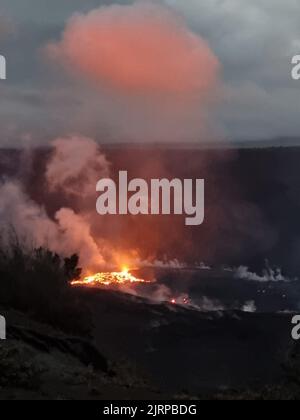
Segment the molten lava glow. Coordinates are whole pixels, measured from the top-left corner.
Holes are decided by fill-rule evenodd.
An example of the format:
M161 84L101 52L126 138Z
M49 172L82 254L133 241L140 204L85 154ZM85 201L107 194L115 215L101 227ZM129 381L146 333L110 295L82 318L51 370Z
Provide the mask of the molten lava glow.
M189 305L190 303L189 297L184 297L186 296L182 297L182 296L177 299L173 298L170 301L170 303L174 305Z
M123 285L139 283L149 283L148 281L141 279L137 278L130 273L128 267L123 267L122 272L101 272L77 281L73 281L71 284L75 286L104 286L119 285Z

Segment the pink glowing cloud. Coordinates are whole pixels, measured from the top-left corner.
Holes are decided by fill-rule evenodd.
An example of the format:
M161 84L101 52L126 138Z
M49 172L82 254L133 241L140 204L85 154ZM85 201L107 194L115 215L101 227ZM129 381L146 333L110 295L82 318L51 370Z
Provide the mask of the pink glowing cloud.
M218 82L219 61L204 40L189 29L182 18L168 8L156 4L144 3L136 3L132 5L101 7L85 15L77 14L68 21L61 40L48 46L48 51L51 56L60 60L76 73L102 87L109 87L123 93L138 94L194 96L209 95Z

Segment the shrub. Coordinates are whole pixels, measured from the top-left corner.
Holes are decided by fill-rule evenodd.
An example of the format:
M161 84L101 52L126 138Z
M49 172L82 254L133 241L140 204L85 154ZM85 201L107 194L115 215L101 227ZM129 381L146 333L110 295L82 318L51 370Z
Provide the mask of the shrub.
M19 343L7 342L4 346L0 346L0 371L1 369L0 384L3 387L11 386L19 387L23 387L27 389L38 389L40 384L40 376L43 370L42 366L39 366L34 360L35 353L24 345Z
M16 238L6 247L0 246L0 304L29 313L35 318L71 333L87 333L90 328L90 316L86 308L70 285L70 281L80 278L81 270L78 266L79 258L75 255L65 259L45 248L34 248L30 250Z

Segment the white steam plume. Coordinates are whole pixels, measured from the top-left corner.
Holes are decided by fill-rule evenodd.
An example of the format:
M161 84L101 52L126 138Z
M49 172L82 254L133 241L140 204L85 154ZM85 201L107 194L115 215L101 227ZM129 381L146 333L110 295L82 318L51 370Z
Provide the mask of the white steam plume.
M62 208L57 211L53 219L49 217L45 208L38 204L26 194L24 186L20 182L8 180L3 182L0 186L0 193L2 198L0 204L0 226L5 238L8 238L9 231L12 226L18 237L28 246L38 247L43 246L64 256L68 256L74 253L79 254L80 262L84 268L95 269L105 264L102 252L103 241L99 244L93 236L89 213L83 209L76 213L72 208ZM53 153L46 170L47 187L49 191L59 191L67 195L78 197L78 203L82 202L84 207L84 202L95 193L95 187L98 177L109 175L109 164L96 143L91 139L79 137L65 138L53 141Z

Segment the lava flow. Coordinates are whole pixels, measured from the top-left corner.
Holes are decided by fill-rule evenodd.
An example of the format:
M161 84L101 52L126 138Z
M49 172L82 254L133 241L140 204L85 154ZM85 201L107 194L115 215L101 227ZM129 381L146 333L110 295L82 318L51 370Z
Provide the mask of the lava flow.
M101 286L124 285L140 283L149 283L149 281L142 279L140 279L131 274L127 268L125 268L120 272L100 272L93 275L80 280L74 281L71 284L74 286L92 286L90 287Z

